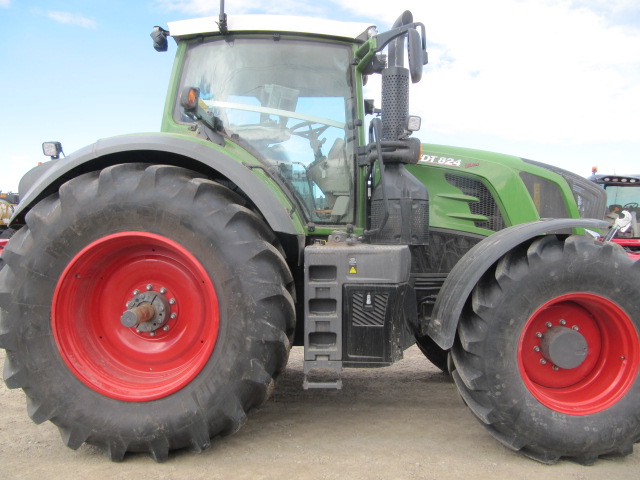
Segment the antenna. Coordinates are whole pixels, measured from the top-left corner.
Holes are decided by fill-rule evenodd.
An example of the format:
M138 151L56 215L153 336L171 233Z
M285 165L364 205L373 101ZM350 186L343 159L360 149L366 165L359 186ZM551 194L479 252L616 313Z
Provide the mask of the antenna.
M220 32L224 35L228 34L227 21L227 16L225 12L224 14L224 0L220 0L220 5L219 22L218 24Z

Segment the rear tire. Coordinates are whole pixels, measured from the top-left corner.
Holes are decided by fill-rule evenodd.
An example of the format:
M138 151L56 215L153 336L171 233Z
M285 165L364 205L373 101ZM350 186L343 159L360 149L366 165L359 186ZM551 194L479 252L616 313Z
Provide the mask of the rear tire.
M459 323L458 336L452 350L453 376L462 397L478 419L494 437L508 447L543 463L555 463L560 457L569 457L583 464L592 464L600 455L628 455L640 437L640 383L637 366L640 360L638 287L640 283L640 263L633 263L617 245L597 242L585 237L571 236L565 240L555 236L545 236L509 253L500 260L493 271L487 273L476 287Z
M273 390L274 380L286 365L295 321L292 294L292 279L274 235L260 218L243 206L243 199L218 183L194 177L194 173L177 167L131 164L114 166L70 180L55 194L35 205L3 254L6 265L0 273L0 347L7 349L4 378L8 388L23 388L28 398L29 415L37 423L50 420L59 427L64 442L74 450L85 442L105 450L112 460L121 461L126 452L147 452L157 461L166 460L170 450L188 448L199 451L209 446L211 437L232 433L245 422L247 412L265 401ZM157 311L167 309L163 321L157 313L153 326L126 327L119 319L128 304L146 293L161 300Z

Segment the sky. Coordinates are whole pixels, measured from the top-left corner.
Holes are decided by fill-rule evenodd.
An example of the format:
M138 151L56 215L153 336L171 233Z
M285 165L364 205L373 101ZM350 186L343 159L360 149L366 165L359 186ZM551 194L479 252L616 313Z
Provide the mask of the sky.
M411 86L410 114L422 116L422 129L415 134L424 142L460 146L511 154L558 166L587 177L595 165L601 173L640 173L640 0L397 0L393 2L378 0L226 0L226 14L283 14L372 23L384 32L405 9L412 10L415 20L425 24L429 60L420 83ZM72 0L0 0L0 191L16 191L20 177L43 160L42 141L60 140L67 155L102 138L121 134L158 131L176 44L171 39L168 53L156 53L149 35L155 24L167 28L167 22L218 14L219 0L120 0L100 1Z

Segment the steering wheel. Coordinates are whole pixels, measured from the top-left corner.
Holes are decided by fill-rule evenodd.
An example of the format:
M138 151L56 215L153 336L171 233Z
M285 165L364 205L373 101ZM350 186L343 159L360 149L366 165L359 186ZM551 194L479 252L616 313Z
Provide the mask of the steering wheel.
M308 140L311 148L313 150L315 158L314 162L317 161L322 160L324 157L321 150L322 145L326 142L326 138L319 139L320 135L330 126L316 122L308 121L304 121L289 128L289 132L293 135L299 136ZM319 127L311 128L314 125L320 125ZM302 130L307 126L308 130Z
M317 122L309 121L304 121L293 126L289 128L291 134L300 136L304 138L313 139L317 139L330 125L318 124ZM306 130L300 130L306 127L310 127L313 125L321 125L315 128L310 128Z
M631 202L626 204L622 207L623 209L634 208L638 208L639 204L636 202Z

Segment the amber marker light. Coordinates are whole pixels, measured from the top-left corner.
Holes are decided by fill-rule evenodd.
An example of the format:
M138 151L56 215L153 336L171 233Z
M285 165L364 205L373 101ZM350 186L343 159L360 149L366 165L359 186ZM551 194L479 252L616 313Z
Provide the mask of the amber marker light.
M199 97L200 89L195 87L185 87L182 93L181 98L181 106L188 112L192 112L197 109Z

